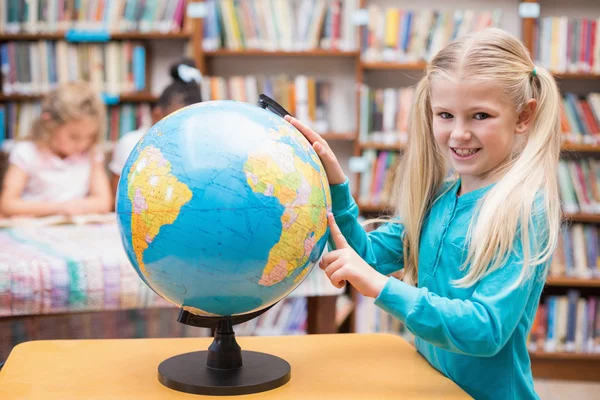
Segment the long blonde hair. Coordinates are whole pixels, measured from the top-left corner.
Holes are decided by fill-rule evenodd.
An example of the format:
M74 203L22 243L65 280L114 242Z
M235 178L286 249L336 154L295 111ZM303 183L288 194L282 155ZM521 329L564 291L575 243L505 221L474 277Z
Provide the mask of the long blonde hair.
M46 95L42 101L40 117L33 122L30 134L27 138L41 144L47 144L52 134L56 127L69 122L78 120L87 117L93 119L97 127L96 139L93 144L98 144L103 140L106 127L106 107L99 95L87 82L77 81L62 84Z
M495 171L499 179L479 202L468 232L468 253L463 268L468 267L467 275L453 283L462 287L471 286L488 274L502 267L512 252L517 234L523 254L523 268L517 284L529 276L533 267L547 262L552 256L558 237L560 225L560 202L558 194L557 168L560 152L560 96L555 80L547 70L534 65L524 45L510 34L499 29L491 28L457 39L439 52L432 61L417 86L409 124L409 144L398 170L395 187L396 208L399 219L405 228L403 239L405 271L404 280L414 285L418 280L419 241L424 219L443 186L448 169L443 155L435 142L432 130L432 113L430 101L432 79L452 76L458 79L476 79L495 83L514 104L519 114L529 100L534 98L537 102L532 122L522 145L513 151L512 157ZM533 215L545 221L542 232L530 233Z

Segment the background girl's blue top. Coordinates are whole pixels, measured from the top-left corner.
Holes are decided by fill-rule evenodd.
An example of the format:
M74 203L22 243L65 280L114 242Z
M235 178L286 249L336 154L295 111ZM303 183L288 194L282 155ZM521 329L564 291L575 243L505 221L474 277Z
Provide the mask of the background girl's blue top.
M541 267L516 290L510 287L518 279L522 266L522 251L517 244L506 265L490 274L469 288L455 288L450 281L463 277L467 272L461 269L467 254L466 240L468 228L478 200L489 190L489 186L457 197L459 185L458 181L435 202L428 214L422 230L419 255L418 288L390 277L375 304L399 319L415 336L415 344L418 350L434 367L457 383L470 395L478 399L536 399L526 343L527 336L536 313L548 266ZM403 268L402 224L389 223L367 234L357 221L358 208L352 198L347 183L331 187L333 212L339 227L351 246L374 268L386 275Z

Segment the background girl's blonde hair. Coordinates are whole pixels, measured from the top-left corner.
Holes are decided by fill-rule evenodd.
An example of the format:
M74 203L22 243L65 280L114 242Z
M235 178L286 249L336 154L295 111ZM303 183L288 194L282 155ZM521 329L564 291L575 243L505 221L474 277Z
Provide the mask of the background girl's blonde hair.
M531 274L533 267L549 261L556 245L560 227L560 202L558 194L557 169L560 152L560 94L552 75L546 70L535 66L523 44L510 34L499 29L490 28L458 39L440 51L431 62L425 75L417 85L409 125L409 144L397 174L395 198L399 219L406 229L403 238L405 269L404 281L416 285L418 274L419 238L427 212L440 194L448 169L443 155L435 142L432 130L431 85L438 79L470 80L493 82L513 102L519 114L531 98L537 101L532 123L523 140L508 161L493 171L499 179L480 201L471 223L467 237L468 252L464 268L469 267L466 275L454 283L459 286L470 286L503 265L511 255L516 242L523 252L523 269L516 282L518 284ZM531 234L532 221L535 213L535 221L545 221L541 226L536 226L536 234Z
M69 82L60 85L43 98L41 108L41 116L33 123L29 139L42 143L47 143L56 127L68 122L79 120L83 118L91 118L95 123L97 127L96 139L94 144L98 144L103 138L106 126L106 107L104 103L97 92L92 89L90 85L85 82Z

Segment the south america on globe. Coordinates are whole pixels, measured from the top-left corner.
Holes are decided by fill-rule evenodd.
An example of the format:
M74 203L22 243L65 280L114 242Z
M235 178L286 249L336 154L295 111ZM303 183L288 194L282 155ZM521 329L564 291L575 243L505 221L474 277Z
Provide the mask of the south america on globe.
M328 236L327 214L331 209L331 198L324 168L309 142L290 124L282 118L260 107L236 101L209 101L182 108L156 123L138 143L125 164L118 186L116 200L117 221L127 255L141 279L159 295L175 305L196 315L214 317L243 315L265 309L291 293L313 268L324 250Z

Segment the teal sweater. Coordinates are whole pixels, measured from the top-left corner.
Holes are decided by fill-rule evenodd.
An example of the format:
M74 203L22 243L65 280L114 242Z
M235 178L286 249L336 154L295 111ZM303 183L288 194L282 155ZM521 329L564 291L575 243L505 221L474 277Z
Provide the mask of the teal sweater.
M455 288L450 281L464 276L466 272L460 268L466 257L465 237L477 202L490 187L479 189L458 197L457 192L460 185L457 181L434 203L425 219L420 240L418 287L411 286L391 276L374 303L402 322L408 330L414 334L416 347L432 366L451 379L475 399L536 399L526 342L538 305L548 266L541 267L516 289L509 288L519 276L522 266L522 252L518 245L507 263L469 288ZM351 195L347 180L344 184L331 186L333 214L337 223L348 242L365 261L382 274L388 275L403 268L402 224L389 223L367 234L357 220L358 208ZM398 371L398 379L402 379L402 371Z

